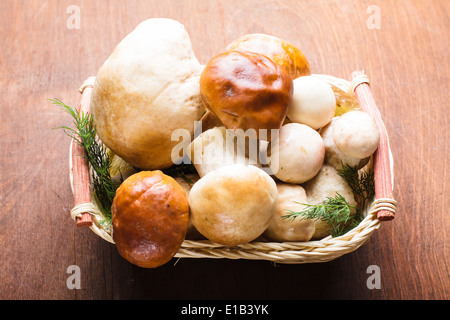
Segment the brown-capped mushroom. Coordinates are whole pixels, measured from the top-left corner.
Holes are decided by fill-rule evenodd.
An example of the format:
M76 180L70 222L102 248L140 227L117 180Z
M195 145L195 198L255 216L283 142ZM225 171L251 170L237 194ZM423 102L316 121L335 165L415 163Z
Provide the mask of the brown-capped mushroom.
M265 139L269 138L271 129L279 129L286 117L288 106L291 102L293 90L293 81L289 74L277 64L262 54L250 52L230 51L218 55L211 59L203 70L200 80L200 92L206 107L216 115L227 129L255 130L258 138L262 137L260 130L265 130Z
M311 75L311 69L308 61L302 51L293 44L276 36L258 33L254 33L245 35L235 40L226 47L227 51L235 50L242 51L248 51L263 54L281 66L291 75L292 79L303 76Z
M111 210L112 214L113 239L120 255L131 263L144 268L154 268L165 264L175 255L185 238L189 221L189 206L188 199L184 190L174 179L158 170L154 171L141 171L127 178L117 190Z

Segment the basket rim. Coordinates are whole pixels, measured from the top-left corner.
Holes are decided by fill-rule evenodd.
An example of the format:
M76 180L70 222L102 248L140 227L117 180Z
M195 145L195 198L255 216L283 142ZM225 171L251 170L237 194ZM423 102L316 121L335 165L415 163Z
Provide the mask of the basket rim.
M364 210L365 217L358 226L341 236L337 237L328 236L322 239L302 242L291 242L255 241L231 247L206 240L184 240L174 258L207 258L220 259L224 258L231 259L268 260L277 263L295 264L306 263L325 262L330 261L355 250L366 243L375 230L379 229L383 222L377 219L376 213L380 208L379 203L381 202L382 207L389 206L395 210L395 200L389 199L380 199L372 201ZM112 235L112 229L105 229L100 223L105 217L99 209L93 192L91 203L84 204L84 209L88 209L93 218L93 224L89 227L96 235L115 245ZM312 74L311 76L318 77L335 86L347 92L351 87L351 81L326 74ZM72 193L74 192L72 168L72 147L73 141L71 139L69 157L69 176ZM394 188L394 162L388 139L389 153L392 188ZM75 219L76 211L74 206L71 212L72 218Z

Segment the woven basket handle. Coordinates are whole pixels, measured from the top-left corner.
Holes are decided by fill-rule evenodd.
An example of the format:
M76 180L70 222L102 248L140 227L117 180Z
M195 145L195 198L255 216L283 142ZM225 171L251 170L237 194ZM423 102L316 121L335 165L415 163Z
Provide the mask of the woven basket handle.
M374 206L377 210L377 218L381 221L386 221L394 219L396 208L396 203L393 197L393 186L391 169L393 164L390 155L389 141L386 129L380 113L375 103L369 84L367 76L361 71L354 71L351 76L351 83L350 90L354 91L360 106L362 110L370 114L374 120L380 132L380 139L378 147L374 155L375 196Z
M89 164L85 156L84 148L72 140L72 160L73 190L75 205L71 212L72 216L76 222L77 227L91 227L93 223L91 214L88 209L91 202L90 177ZM90 113L90 102L95 78L90 77L85 81L79 90L81 94L81 99L79 107L79 112Z

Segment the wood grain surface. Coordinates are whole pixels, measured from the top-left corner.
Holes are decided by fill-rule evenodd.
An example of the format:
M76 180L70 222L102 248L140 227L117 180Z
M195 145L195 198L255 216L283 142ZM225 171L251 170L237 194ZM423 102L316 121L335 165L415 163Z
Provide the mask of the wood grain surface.
M449 97L450 73L449 60L450 2L441 0L290 0L179 0L175 1L105 0L98 1L76 0L1 0L0 5L0 79L1 97L0 130L1 134L0 167L0 299L42 300L97 299L340 299L384 300L405 299L425 300L450 298L448 231L449 222ZM69 139L62 131L51 129L61 125L71 125L71 119L46 99L57 98L76 106L80 97L77 89L87 77L94 75L119 41L140 22L150 17L168 17L182 22L189 33L198 59L204 64L234 39L244 34L256 32L279 36L297 45L307 57L314 73L321 73L349 79L352 71L364 69L371 82L371 87L389 133L395 165L394 195L398 203L396 219L383 224L361 248L329 263L286 265L260 261L213 259L186 259L174 260L157 269L141 269L130 264L118 255L116 248L87 229L78 229L69 214L74 202L69 182ZM69 289L67 267L77 265L81 272L81 289ZM379 266L382 287L371 289L367 286L369 266ZM72 4L80 11L80 26L71 27Z

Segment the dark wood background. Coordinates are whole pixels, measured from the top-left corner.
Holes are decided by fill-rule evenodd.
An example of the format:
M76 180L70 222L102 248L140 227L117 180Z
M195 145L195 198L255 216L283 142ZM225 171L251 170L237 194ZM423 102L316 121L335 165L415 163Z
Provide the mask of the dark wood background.
M449 168L449 60L450 2L443 0L298 0L180 0L176 1L106 0L98 1L76 0L1 0L0 5L0 76L1 102L0 125L1 135L0 162L0 299L301 299L449 299ZM129 264L118 255L116 248L87 230L77 229L69 214L73 205L68 166L69 138L61 131L51 130L60 125L71 125L71 119L46 99L57 98L76 106L80 97L77 89L88 76L94 75L118 42L140 22L150 17L167 17L181 21L188 30L198 59L204 64L234 39L244 34L258 32L276 35L297 44L308 58L314 73L324 73L348 79L352 71L364 69L371 81L374 95L390 135L395 164L395 197L398 202L397 219L383 224L363 247L329 263L295 265L282 265L264 261L184 259L172 261L157 269L142 269ZM69 290L66 285L67 267L76 264L81 270L81 289ZM370 290L366 284L370 264L380 266L382 288ZM69 5L80 7L81 23L79 30L67 28ZM371 4L379 10L379 28L370 28Z

